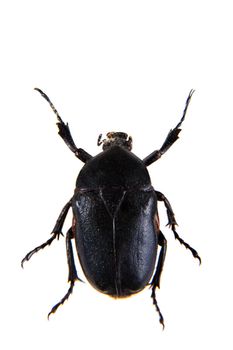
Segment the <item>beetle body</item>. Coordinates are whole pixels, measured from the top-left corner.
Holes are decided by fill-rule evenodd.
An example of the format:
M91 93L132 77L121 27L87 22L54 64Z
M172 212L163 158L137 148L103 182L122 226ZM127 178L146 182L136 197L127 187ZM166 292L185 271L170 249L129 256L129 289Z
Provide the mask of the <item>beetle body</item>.
M155 291L160 285L160 279L166 255L167 241L160 229L157 202L162 201L167 209L168 223L178 241L191 251L194 257L201 260L196 250L180 238L176 230L176 222L174 213L168 200L163 194L152 187L147 167L159 159L173 144L178 138L193 91L190 91L181 120L168 134L162 146L142 160L132 153L132 138L122 132L108 132L107 139L101 140L102 135L98 137L97 145L103 144L103 151L94 157L81 148L77 148L71 135L68 124L64 123L48 96L39 89L36 89L49 103L57 117L58 121L59 134L78 159L85 163L77 178L74 194L64 207L61 212L52 231L52 237L45 242L28 253L23 259L21 264L30 259L33 254L49 245L62 234L62 228L69 209L73 209L73 223L66 235L66 249L69 274L68 279L70 286L66 294L51 310L49 314L56 312L57 308L66 301L72 292L76 280L80 280L76 270L72 244L72 239L75 240L76 248L83 271L90 284L99 291L114 297L126 297L142 290L149 284L152 290L151 296L159 316L160 322L164 327L164 320L156 299Z
M72 201L72 205L75 219L75 238L78 255L84 272L89 282L97 289L112 296L118 297L127 296L143 289L150 281L155 265L157 246L157 237L154 220L157 209L156 195L151 185L149 174L143 162L129 151L119 146L113 146L90 160L83 167L77 179L75 194Z

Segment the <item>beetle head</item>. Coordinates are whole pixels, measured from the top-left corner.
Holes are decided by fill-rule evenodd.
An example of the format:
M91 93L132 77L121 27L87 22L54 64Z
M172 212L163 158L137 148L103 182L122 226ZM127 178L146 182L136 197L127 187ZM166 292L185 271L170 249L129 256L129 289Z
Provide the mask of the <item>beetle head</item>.
M123 132L109 132L106 134L107 138L107 139L100 140L102 139L102 134L100 134L98 138L97 144L99 147L102 143L103 144L102 149L105 150L113 146L119 146L125 148L130 151L131 151L132 147L132 137L127 134Z

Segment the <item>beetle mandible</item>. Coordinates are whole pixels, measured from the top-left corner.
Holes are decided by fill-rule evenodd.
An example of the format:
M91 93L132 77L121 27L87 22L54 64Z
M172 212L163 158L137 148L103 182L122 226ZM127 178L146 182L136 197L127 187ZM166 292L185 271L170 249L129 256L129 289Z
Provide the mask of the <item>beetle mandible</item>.
M166 255L167 241L160 229L157 203L162 200L167 211L168 223L176 239L190 251L194 257L201 261L197 251L183 240L176 231L177 224L173 210L168 200L163 194L152 187L147 167L159 159L176 141L181 130L180 126L184 120L194 89L189 93L181 119L174 129L170 130L161 148L153 152L142 160L132 153L132 138L123 132L107 132L107 138L102 140L102 135L98 136L97 146L102 145L103 151L94 157L81 148L77 148L72 138L68 124L64 123L54 106L48 97L41 89L35 88L47 101L57 117L58 133L76 157L85 163L77 178L74 194L62 210L53 229L51 238L28 253L21 262L22 265L31 258L33 254L49 245L62 234L62 228L69 209L73 209L73 222L66 235L66 248L68 267L68 281L70 285L66 294L51 310L48 315L56 312L57 308L67 300L72 292L76 280L80 280L77 274L71 241L74 239L80 263L86 278L92 286L101 292L117 298L126 297L139 292L149 285L152 291L151 296L156 309L159 315L159 320L164 328L164 319L157 302L155 290L160 287L160 280ZM157 258L158 245L160 250Z

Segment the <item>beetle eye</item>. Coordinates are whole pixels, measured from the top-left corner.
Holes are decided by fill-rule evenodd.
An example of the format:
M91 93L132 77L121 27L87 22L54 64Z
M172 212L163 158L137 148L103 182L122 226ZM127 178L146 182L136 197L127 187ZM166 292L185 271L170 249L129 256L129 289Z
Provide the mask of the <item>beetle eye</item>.
M131 136L129 136L127 142L127 146L130 151L132 150L132 144L133 140Z

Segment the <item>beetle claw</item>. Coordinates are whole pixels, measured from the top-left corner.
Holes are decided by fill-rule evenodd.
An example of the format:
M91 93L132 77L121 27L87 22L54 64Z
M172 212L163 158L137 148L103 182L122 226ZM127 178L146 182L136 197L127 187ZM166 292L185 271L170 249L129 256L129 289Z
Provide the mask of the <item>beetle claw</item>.
M170 226L168 227L170 228L174 227L175 229L175 226L179 226L175 219L174 213L172 216L169 212L167 215L168 215L168 222L166 226Z
M58 241L61 235L62 236L64 237L64 233L63 235L62 231L57 231L59 232L53 232L50 234L55 234L57 238Z

